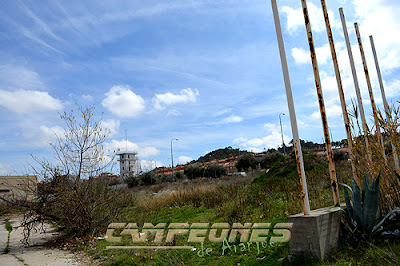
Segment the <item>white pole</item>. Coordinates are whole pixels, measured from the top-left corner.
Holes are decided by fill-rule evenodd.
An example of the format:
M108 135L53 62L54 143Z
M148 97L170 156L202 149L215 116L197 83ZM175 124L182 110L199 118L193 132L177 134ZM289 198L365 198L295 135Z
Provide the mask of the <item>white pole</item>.
M346 23L343 11L343 8L339 8L343 30L347 48L350 64L357 97L358 105L360 113L360 117L361 117L364 134L365 143L368 157L370 162L372 163L372 153L369 146L368 131L367 124L365 118L364 107L363 109L362 99L359 86L357 75L356 71L352 52L348 34Z
M294 143L294 147L296 155L297 167L301 186L302 190L301 192L303 204L303 210L305 215L310 215L310 210L306 178L304 168L303 158L302 153L298 131L293 99L288 68L281 28L278 10L276 0L271 0L271 3L274 17L279 49L284 80L289 112Z

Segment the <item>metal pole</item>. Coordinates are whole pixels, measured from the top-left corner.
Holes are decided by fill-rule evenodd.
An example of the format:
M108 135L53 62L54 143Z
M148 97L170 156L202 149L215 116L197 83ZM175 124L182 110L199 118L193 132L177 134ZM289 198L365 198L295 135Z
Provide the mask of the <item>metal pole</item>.
M391 116L389 106L386 97L382 78L380 69L377 55L374 43L373 36L371 36L373 35L369 36L372 50L373 52L375 63L379 81L382 97L386 114L386 119L391 122ZM398 154L395 145L394 145L392 140L390 140L393 152L393 154L396 172L400 174L400 168Z
M173 140L179 141L177 140L179 139L171 139L171 157L172 165L171 163L172 171L172 177L174 177L174 170L173 157L173 153L172 144Z
M368 129L365 117L359 85L356 71L352 52L348 34L346 23L343 11L343 8L339 8L339 10L341 18L342 26L346 43L349 58L355 89L356 92L358 105L362 122L363 129L366 148L368 158L370 162L371 164L372 162L372 154L369 143L368 134Z
M325 2L325 0L321 0L321 3L323 11L327 33L330 45L331 53L334 67L340 100L341 101L342 113L347 136L349 152L349 156L351 162L353 177L360 187L359 177L358 177L355 165L355 159L353 153L353 142L352 138L350 124L346 104L342 83L340 72L338 64L337 56L333 39L333 35L331 29L328 13Z
M281 119L281 115L285 115L285 113L280 113L279 116L280 124L281 132L283 147L283 154L286 155L285 149L285 145L283 136L283 132Z
M331 183L334 199L334 205L339 206L340 204L338 192L338 187L336 175L335 164L334 164L328 125L324 103L323 95L322 91L320 78L313 39L311 28L306 1L307 0L301 0L302 4L305 22L310 50L310 52L313 68L317 93L322 122L327 153L330 175Z
M387 101L383 84L383 82L380 69L375 47L373 37L371 34L370 37L369 35L372 50L374 57L377 73L378 77L383 101L385 110L387 117L391 116L390 115L389 106L387 102Z
M310 215L310 210L306 178L304 168L303 159L299 136L298 131L295 111L290 80L286 57L285 49L282 35L280 22L278 10L276 0L271 0L271 3L273 12L278 43L285 86L291 125L292 132L294 143L293 143L295 151L297 165L298 175L300 181L301 189L301 195L303 203L303 210L305 215Z
M358 25L357 23L354 23L356 33L363 64L363 66L366 78L367 84L368 89L373 113L376 130L381 145L380 146L380 151L384 159L386 166L387 164L387 160L384 149L384 145L383 138L381 133L380 128L377 111L372 88L370 80L369 73L365 56L364 52L361 38L359 30Z

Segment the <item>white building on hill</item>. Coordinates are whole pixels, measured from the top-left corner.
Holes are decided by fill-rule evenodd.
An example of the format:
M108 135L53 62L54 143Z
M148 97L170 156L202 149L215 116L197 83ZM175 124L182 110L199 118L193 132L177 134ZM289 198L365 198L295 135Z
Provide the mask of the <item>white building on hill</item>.
M119 157L120 167L120 178L125 179L130 175L138 175L138 174L140 170L140 164L137 157L137 153L135 152L122 152L118 153Z

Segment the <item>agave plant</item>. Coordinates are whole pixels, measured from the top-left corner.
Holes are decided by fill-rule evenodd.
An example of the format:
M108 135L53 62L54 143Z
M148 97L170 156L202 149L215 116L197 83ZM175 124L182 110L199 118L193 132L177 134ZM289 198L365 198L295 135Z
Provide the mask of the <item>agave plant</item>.
M346 209L347 221L354 230L363 235L368 235L375 233L382 232L384 229L383 225L394 213L400 213L400 209L398 208L394 209L383 218L377 220L376 215L379 204L379 188L380 174L371 184L369 181L369 177L365 175L362 191L354 179L351 180L351 187L345 184L341 184L347 189L344 189L344 196L346 204ZM351 191L352 201L347 190Z

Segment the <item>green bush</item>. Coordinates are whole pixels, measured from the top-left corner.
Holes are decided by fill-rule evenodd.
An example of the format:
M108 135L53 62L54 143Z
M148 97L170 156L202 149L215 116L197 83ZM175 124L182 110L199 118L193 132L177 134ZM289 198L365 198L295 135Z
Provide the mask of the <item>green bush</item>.
M185 176L183 172L177 171L179 172L175 172L175 178L176 180L180 180L184 179L184 175Z
M205 172L205 176L213 178L219 178L227 174L227 172L226 168L220 165L216 164L209 164Z
M112 186L116 185L121 184L122 181L118 178L114 178L108 181L108 186Z
M189 165L184 168L184 173L187 177L189 179L195 179L203 176L204 174L204 169L201 167L197 165Z
M258 164L258 160L250 153L246 153L240 156L236 165L236 167L238 170L239 171L246 171L250 168L252 169L256 169Z
M124 181L128 186L130 188L136 187L142 185L141 177L137 175L134 175L130 173L126 179Z
M271 167L274 163L283 159L284 157L282 154L276 151L271 151L273 152L267 152L261 159L260 164L263 169L266 169L271 168Z
M156 175L152 172L147 172L141 175L140 176L140 177L142 181L143 185L151 185L156 184Z

